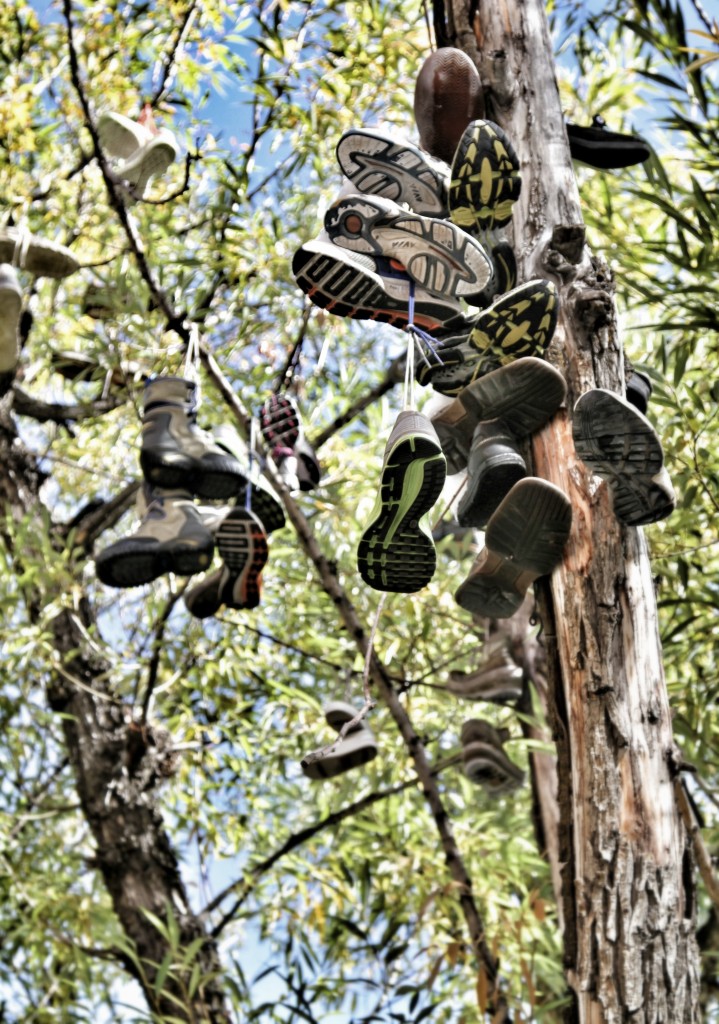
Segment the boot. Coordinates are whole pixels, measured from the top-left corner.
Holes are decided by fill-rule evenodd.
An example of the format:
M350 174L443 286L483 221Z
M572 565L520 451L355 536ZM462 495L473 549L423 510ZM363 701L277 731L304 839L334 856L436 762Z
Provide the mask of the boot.
M489 654L478 668L468 673L456 670L451 670L447 683L447 688L454 696L470 700L479 700L501 704L517 700L523 695L523 670L510 655L506 642L502 641L498 646L489 646Z
M179 377L157 377L148 381L145 387L140 463L146 480L152 485L167 488L182 488L205 499L224 499L237 494L246 484L246 478L238 461L218 447L211 436L196 425L195 385Z
M17 276L13 267L7 264L0 264L0 397L8 392L14 379L19 354L18 345L18 332L22 308L22 294Z
M130 587L145 584L168 572L187 577L207 568L212 560L214 548L213 536L204 524L200 513L193 504L191 495L187 491L151 489L146 486L147 508L139 528L131 535L111 545L96 557L96 576L106 585L117 587Z
M463 765L465 774L471 781L483 786L492 796L511 792L521 785L526 774L512 762L503 750L503 743L510 738L507 728L497 729L484 720L470 719L464 723L461 730L462 754Z
M519 450L516 438L504 421L498 419L479 423L474 432L473 441L469 456L467 485L457 511L459 525L483 529L493 513L516 482L526 476L526 464Z

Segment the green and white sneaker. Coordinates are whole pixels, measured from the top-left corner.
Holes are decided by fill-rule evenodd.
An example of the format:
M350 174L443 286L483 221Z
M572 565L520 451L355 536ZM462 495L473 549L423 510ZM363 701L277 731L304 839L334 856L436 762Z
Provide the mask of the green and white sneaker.
M399 416L385 449L379 494L368 525L359 542L357 557L358 568L363 581L376 590L400 593L414 593L430 582L436 567L436 553L433 541L421 520L437 501L446 477L446 461L433 426L427 418L417 412L403 411Z
M496 300L490 307L478 314L468 332L439 337L434 352L428 354L428 362L418 361L415 378L422 385L431 384L435 390L447 395L457 395L484 374L522 357L541 356L551 343L557 323L558 297L555 286L547 280L535 279L520 286Z
M580 396L574 408L573 435L577 455L592 471L606 480L612 495L614 513L618 520L626 525L637 526L649 524L665 518L677 507L674 491L665 467L661 442L651 423L641 412L619 395L603 389L593 389Z
M493 618L510 618L520 607L530 584L539 577L551 572L559 563L570 531L572 514L570 502L559 488L547 481L531 477L517 482L488 521L485 537L485 546L478 556L467 578L456 591L455 598L460 606L473 614Z
M465 230L478 235L506 224L511 219L513 206L521 193L521 176L519 172L519 161L513 146L502 129L491 121L477 120L468 125L458 146L452 163L448 201L451 220Z

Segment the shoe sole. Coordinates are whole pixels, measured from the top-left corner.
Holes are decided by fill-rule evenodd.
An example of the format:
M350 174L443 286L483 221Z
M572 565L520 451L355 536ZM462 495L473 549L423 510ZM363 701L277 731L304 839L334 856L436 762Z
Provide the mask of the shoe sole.
M292 400L286 396L280 395L274 395L265 401L260 414L260 426L262 435L266 443L270 448L281 447L294 448L300 436L300 422L298 412Z
M18 289L11 287L0 287L0 374L12 373L16 367L19 353L18 348L18 331L22 309L22 296Z
M350 733L342 740L337 740L335 748L327 753L323 758L307 763L304 758L301 762L302 772L306 777L314 779L324 779L331 778L367 763L375 758L378 752L378 747L371 732L365 727Z
M336 151L338 163L344 175L352 181L361 192L385 197L399 203L406 203L417 213L432 217L442 218L447 216L446 184L427 162L419 149L409 145L401 145L358 131L345 133L339 142Z
M625 525L646 525L664 518L674 510L675 504L673 489L663 465L663 451L659 437L650 422L634 407L613 393L602 389L594 389L581 396L574 407L573 436L577 455L592 471L606 480L612 493L614 514Z
M466 488L457 509L457 518L460 525L484 529L492 515L515 484L527 476L525 460L517 453L513 452L484 459L481 473L469 473Z
M232 457L210 456L211 462L206 459L196 459L176 449L165 451L152 448L141 449L140 463L145 479L152 485L167 489L184 488L200 498L221 500L235 496L246 484L246 478L241 468Z
M101 115L97 124L98 135L102 147L110 156L127 160L151 140L151 135L147 129L122 115Z
M474 783L481 785L494 795L512 792L524 783L525 774L490 744L474 741L465 746L463 750L463 767L465 775Z
M503 500L489 521L485 535L485 546L468 577L456 592L455 599L460 606L472 613L492 618L509 618L521 605L528 586L537 578L550 572L559 564L571 527L571 505L562 491L547 481L532 477L519 481Z
M452 165L448 202L451 220L460 227L473 232L482 232L502 226L511 219L513 206L521 193L521 177L519 173L519 162L513 146L501 128L492 122L478 120L468 126L459 145Z
M430 438L411 434L399 440L385 459L380 484L379 507L360 539L357 555L358 568L363 581L376 590L399 593L414 593L430 583L436 567L436 553L432 538L420 527L420 520L434 505L442 489L446 476L446 463L439 445Z
M269 534L285 526L286 520L282 507L264 488L255 483L251 487L250 509L262 523L266 534ZM239 492L237 500L238 506L244 506L246 498L246 487Z
M523 692L523 687L515 682L510 681L505 684L500 683L484 686L480 684L473 684L469 682L463 686L461 682L449 680L447 688L452 695L462 699L500 704L511 703L520 699Z
M389 213L383 203L370 197L352 197L341 200L329 209L325 218L325 228L333 242L352 251L394 259L401 263L410 277L427 290L441 294L464 296L476 293L485 287L491 275L491 264L483 250L473 238L450 222L424 217L412 212Z
M572 158L601 170L619 169L645 162L651 155L651 149L640 140L604 129L566 124L570 153Z
M33 276L57 279L65 278L79 269L80 264L66 247L31 235L25 245L21 231L13 228L14 238L7 228L0 239L0 263L14 264L16 255L20 255L19 266Z
M261 574L268 558L268 548L266 536L261 523L253 513L241 508L233 508L217 529L216 540L217 549L229 572L229 577L222 589L222 601L229 609L251 609L259 606L261 595Z
M314 242L299 249L293 258L292 269L297 284L316 306L336 315L349 318L387 323L402 328L409 323L409 280L405 274L386 268L389 276L384 277L359 263L339 247L320 242ZM439 298L425 294L416 298L414 322L420 327L430 332L449 327L453 324L464 325L468 322L457 304L443 303Z
M159 544L149 539L138 539L128 538L111 546L105 558L103 551L96 557L96 573L101 582L107 585L120 588L137 586L149 583L161 576L171 572L179 576L191 576L208 568L212 560L214 548L211 538L206 543L168 541Z
M137 167L132 168L128 171L120 166L117 172L118 177L128 183L139 196L143 195L151 178L162 175L175 160L178 154L178 149L167 141L159 140L148 144L148 148Z
M204 619L216 615L222 606L222 569L212 574L211 580L205 579L184 594L184 602L188 610L195 618Z
M497 300L491 307L478 314L469 333L465 338L449 339L438 349L442 363L419 364L416 376L419 384L431 384L434 389L444 394L455 395L472 384L485 373L521 358L542 355L553 339L558 315L558 296L555 288L549 281L537 280L525 284Z

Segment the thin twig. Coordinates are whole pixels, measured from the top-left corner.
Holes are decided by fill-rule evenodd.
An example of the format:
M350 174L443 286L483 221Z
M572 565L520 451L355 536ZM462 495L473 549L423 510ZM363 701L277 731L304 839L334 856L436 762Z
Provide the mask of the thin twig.
M171 84L174 69L183 51L184 45L192 25L196 11L197 0L191 0L180 23L177 33L162 61L162 71L159 82L149 101L150 106L155 107Z
M719 911L719 881L714 872L712 858L702 838L700 828L692 810L686 791L684 780L679 776L674 781L674 791L678 807L688 833L691 838L698 867L708 894L715 908Z

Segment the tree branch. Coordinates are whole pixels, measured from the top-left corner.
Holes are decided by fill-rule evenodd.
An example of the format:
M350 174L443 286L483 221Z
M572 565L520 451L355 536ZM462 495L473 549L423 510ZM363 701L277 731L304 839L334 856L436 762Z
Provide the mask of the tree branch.
M13 387L14 397L13 408L16 413L32 418L39 422L52 422L62 424L100 417L114 410L127 401L127 397L108 396L89 403L80 403L67 405L59 403L48 403L31 396L14 383Z

